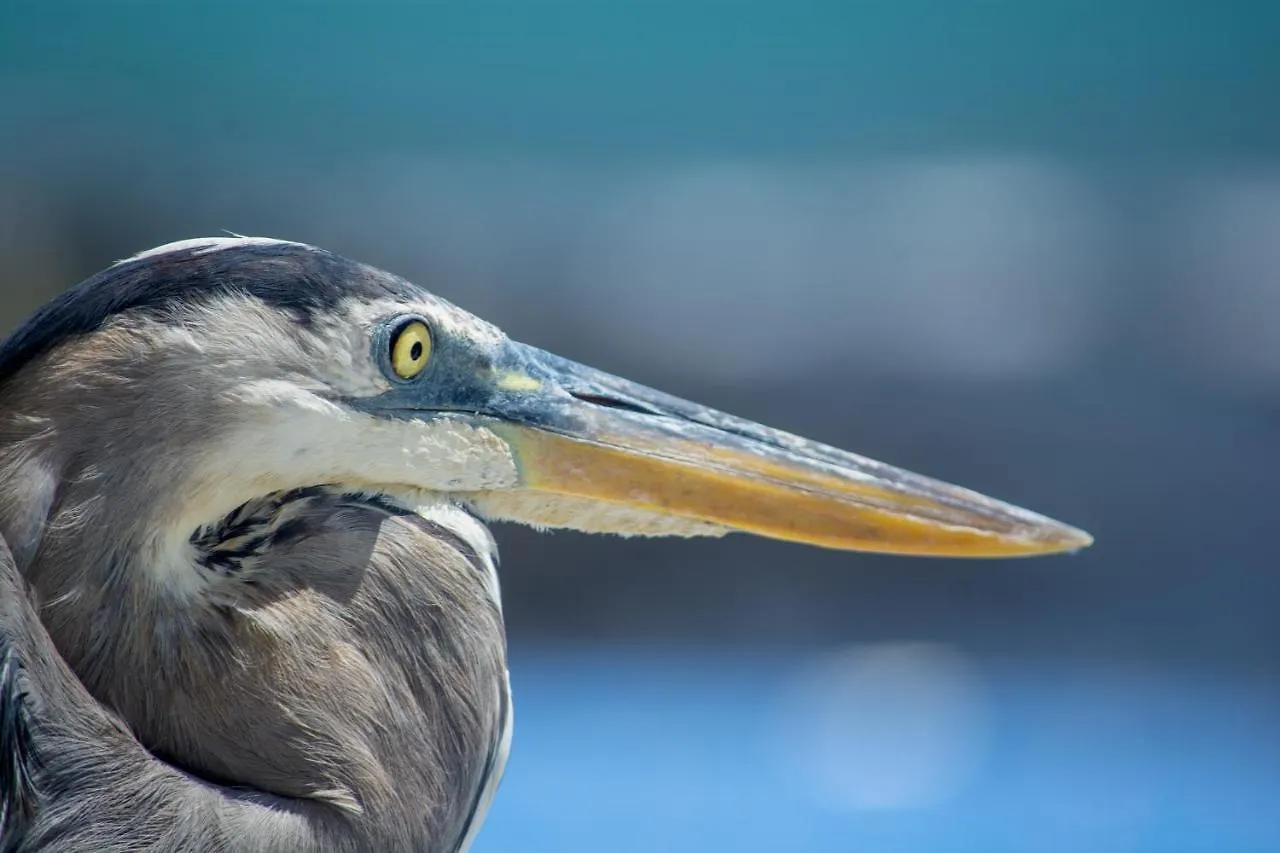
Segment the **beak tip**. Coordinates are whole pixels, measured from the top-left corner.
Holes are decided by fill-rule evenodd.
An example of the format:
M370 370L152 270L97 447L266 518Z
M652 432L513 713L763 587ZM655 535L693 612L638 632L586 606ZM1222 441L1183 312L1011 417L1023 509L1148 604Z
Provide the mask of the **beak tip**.
M1071 542L1071 552L1078 552L1094 545L1094 537L1083 530L1073 529L1074 538Z
M1040 546L1035 552L1045 554L1075 554L1093 545L1094 537L1084 530L1054 521L1047 521L1046 525L1034 537L1036 544Z

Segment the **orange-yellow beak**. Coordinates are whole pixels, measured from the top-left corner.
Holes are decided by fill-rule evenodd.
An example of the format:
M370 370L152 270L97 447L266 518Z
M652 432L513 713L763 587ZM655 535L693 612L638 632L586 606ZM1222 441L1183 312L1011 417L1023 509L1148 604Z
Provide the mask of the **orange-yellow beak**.
M591 507L597 520L590 529L635 533L627 519L636 517L676 519L709 529L737 531L835 549L955 557L1003 557L1074 551L1092 544L1091 536L1080 530L983 495L686 402L535 349L511 343L500 364L487 373L485 398L467 416L503 438L512 449L519 472L520 512L502 514L535 523L557 524L554 506Z

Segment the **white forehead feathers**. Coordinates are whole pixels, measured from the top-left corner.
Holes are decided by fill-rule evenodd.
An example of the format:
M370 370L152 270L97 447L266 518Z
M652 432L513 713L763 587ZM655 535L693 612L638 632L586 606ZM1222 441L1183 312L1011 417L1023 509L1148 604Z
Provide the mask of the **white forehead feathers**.
M200 237L172 242L148 249L117 262L117 265L155 258L170 253L189 250L196 254L205 254L218 251L255 246L294 246L300 248L313 248L305 244L272 238L234 235L223 237Z

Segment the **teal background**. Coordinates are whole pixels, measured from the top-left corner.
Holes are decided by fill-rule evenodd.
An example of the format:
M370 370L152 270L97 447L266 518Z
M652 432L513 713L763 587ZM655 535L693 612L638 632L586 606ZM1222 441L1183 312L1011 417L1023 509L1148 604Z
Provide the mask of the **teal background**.
M476 851L1268 851L1280 849L1280 587L1274 550L1280 464L1280 5L1264 2L690 2L143 3L0 2L0 333L52 294L120 257L165 241L227 230L310 241L395 271L498 323L514 337L714 406L996 494L1090 529L1099 544L1077 557L1014 563L952 563L834 554L752 539L651 543L499 528L518 726L510 770Z

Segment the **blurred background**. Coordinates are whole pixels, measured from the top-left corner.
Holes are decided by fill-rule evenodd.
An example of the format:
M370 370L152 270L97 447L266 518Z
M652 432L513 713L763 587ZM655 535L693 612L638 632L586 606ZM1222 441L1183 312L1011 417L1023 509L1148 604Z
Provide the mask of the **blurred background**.
M722 409L976 488L1090 529L1099 544L1077 557L1007 562L941 562L828 553L742 537L694 542L630 541L499 528L517 715L515 753L477 851L1280 851L1280 579L1275 552L1280 481L1280 4L1257 2L710 2L125 3L5 0L0 6L0 333L57 291L128 254L169 240L232 231L312 242L399 273L500 325L514 337Z

